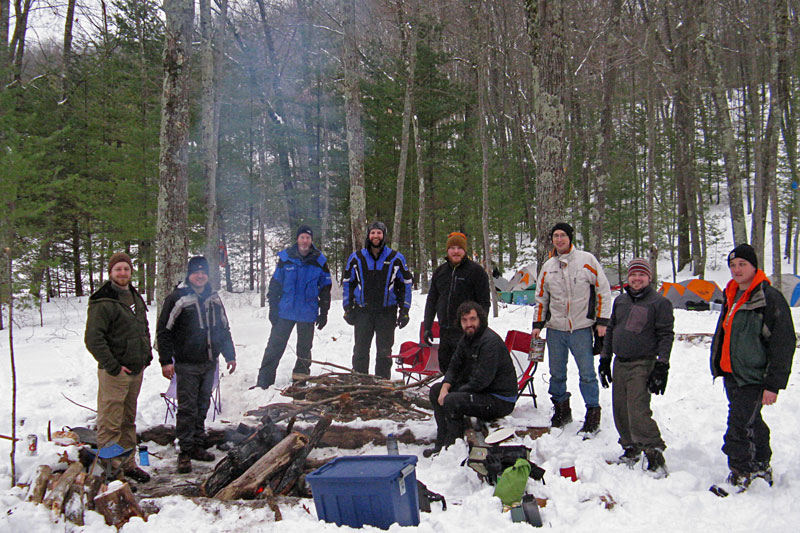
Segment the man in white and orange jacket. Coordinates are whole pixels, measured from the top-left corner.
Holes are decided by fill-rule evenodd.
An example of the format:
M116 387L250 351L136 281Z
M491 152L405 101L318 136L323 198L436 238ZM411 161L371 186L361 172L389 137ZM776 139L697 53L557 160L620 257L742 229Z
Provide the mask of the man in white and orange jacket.
M609 283L598 260L590 253L576 249L572 243L574 230L568 223L560 222L551 229L551 237L554 247L553 254L541 267L537 281L532 337L538 338L543 328L548 328L547 337L550 378L549 393L554 406L554 413L551 422L552 427L562 427L573 421L569 403L570 393L566 390L568 353L571 351L579 369L581 393L587 409L583 426L579 432L588 438L598 432L600 419L599 388L594 366L593 344L595 327L598 336L603 337L612 309L612 301Z

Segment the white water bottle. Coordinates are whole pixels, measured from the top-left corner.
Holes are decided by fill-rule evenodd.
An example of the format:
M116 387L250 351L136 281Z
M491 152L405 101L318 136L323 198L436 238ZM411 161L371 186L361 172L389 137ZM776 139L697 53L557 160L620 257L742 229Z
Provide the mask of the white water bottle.
M387 437L386 443L387 449L387 455L399 455L398 445L397 440L393 433L390 433Z

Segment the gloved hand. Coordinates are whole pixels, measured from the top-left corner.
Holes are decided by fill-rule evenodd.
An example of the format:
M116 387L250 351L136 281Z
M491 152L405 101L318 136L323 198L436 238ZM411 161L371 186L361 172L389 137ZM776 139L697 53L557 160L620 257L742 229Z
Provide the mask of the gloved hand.
M274 326L277 322L279 318L278 306L277 305L275 306L270 306L269 311L268 318L271 324Z
M408 309L403 308L401 307L398 311L398 316L396 321L396 325L401 329L405 327L409 322L410 319Z
M656 362L654 367L648 378L648 383L647 383L649 391L654 394L664 394L667 383L669 364L662 362Z
M353 326L355 323L355 317L356 311L354 306L347 306L345 310L343 317L347 324Z
M327 323L327 313L322 313L320 314L319 314L315 322L316 325L318 330L322 330L325 326Z
M423 335L423 342L427 343L428 345L432 345L433 343L434 338L432 330L432 328L425 328Z
M600 378L600 382L603 388L608 388L610 383L612 383L611 361L611 357L601 357L599 362L598 369L598 373Z

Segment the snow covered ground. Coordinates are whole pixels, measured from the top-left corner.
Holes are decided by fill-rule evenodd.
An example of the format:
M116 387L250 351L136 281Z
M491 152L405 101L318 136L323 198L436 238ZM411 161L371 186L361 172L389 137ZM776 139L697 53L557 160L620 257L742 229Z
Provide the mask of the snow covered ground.
M570 361L569 380L575 423L535 440L515 438L532 449L532 460L547 470L546 485L529 480L528 491L549 500L541 512L545 527L558 531L747 531L762 527L771 531L797 531L800 517L800 450L794 438L800 404L798 366L776 405L764 409L764 418L771 427L775 486L770 488L758 480L746 494L721 499L708 492L709 484L723 480L727 472L725 457L720 450L726 417L726 403L722 383L712 383L708 367L708 343L675 342L666 395L653 398L653 410L668 447L665 455L670 474L667 479L651 479L643 471L605 463L620 453L611 413L611 390L601 389L602 420L600 434L586 442L576 435L584 413L577 382L577 367ZM67 401L62 395L94 408L97 384L95 362L82 345L87 298L55 300L44 308L44 327L38 327L38 316L19 317L24 325L15 330L18 391L18 434L36 433L39 437L39 456L27 458L20 446L17 450L18 480L28 482L38 463L55 463L62 448L45 440L48 420L55 431L66 425L86 425L92 422L92 413ZM501 513L501 503L492 496L493 488L482 484L472 470L459 465L466 456L466 447L459 443L435 458L422 459L420 447L400 445L400 454L418 454L417 476L432 490L447 497L448 511L433 503L433 513L421 515L420 531L438 533L489 530L524 531L531 526L511 523L509 515ZM281 506L283 522L275 524L270 509L249 510L220 508L210 512L179 496L159 500L161 511L146 522L137 519L124 526L124 532L186 530L215 532L249 530L335 531L337 527L317 520L312 500L293 506ZM241 421L246 410L279 400L279 390L247 390L254 383L270 328L265 309L258 308L257 295L224 294L240 365L234 374L222 377L223 412L218 420ZM0 440L0 531L112 531L97 514L89 513L84 528L53 521L43 507L23 502L25 491L10 488L9 441ZM326 329L315 333L313 358L350 366L353 331L343 320L340 302L334 302ZM547 426L552 409L547 394L548 372L544 364L534 379L540 407L535 410L529 397L520 399L513 414L501 422L506 427ZM138 429L163 423L165 411L160 395L167 386L156 363L147 369L139 402ZM0 433L10 434L10 374L6 331L0 341L3 363L0 369ZM680 311L676 311L676 333L712 333L719 313ZM530 330L531 307L507 306L489 324L503 336L509 329ZM398 333L395 345L415 338L425 299L415 292L410 326ZM294 358L294 336L279 367L277 388L288 385ZM435 423L431 421L407 424L417 436L434 437ZM574 464L580 481L574 483L557 475L560 467ZM175 461L174 451L150 443L151 450L166 455L164 461ZM368 446L360 450L340 452L360 454L385 453L385 449ZM607 511L599 497L608 493L618 504ZM724 287L727 269L709 273ZM389 421L381 423L387 432L402 430L402 426ZM150 470L164 463L152 456ZM795 324L800 323L800 311L793 309ZM156 321L154 309L149 316L152 326ZM323 373L322 367L313 366L313 373Z

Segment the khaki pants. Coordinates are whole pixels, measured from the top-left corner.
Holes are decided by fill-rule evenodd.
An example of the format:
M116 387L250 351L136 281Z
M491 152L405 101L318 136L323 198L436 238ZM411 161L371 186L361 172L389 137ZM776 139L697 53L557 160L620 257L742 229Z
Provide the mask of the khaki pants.
M117 376L113 376L103 369L98 369L97 426L98 449L115 442L125 449L134 448L137 443L137 438L135 424L137 401L143 378L143 372L133 375L121 371ZM135 454L131 454L128 462L132 462Z

